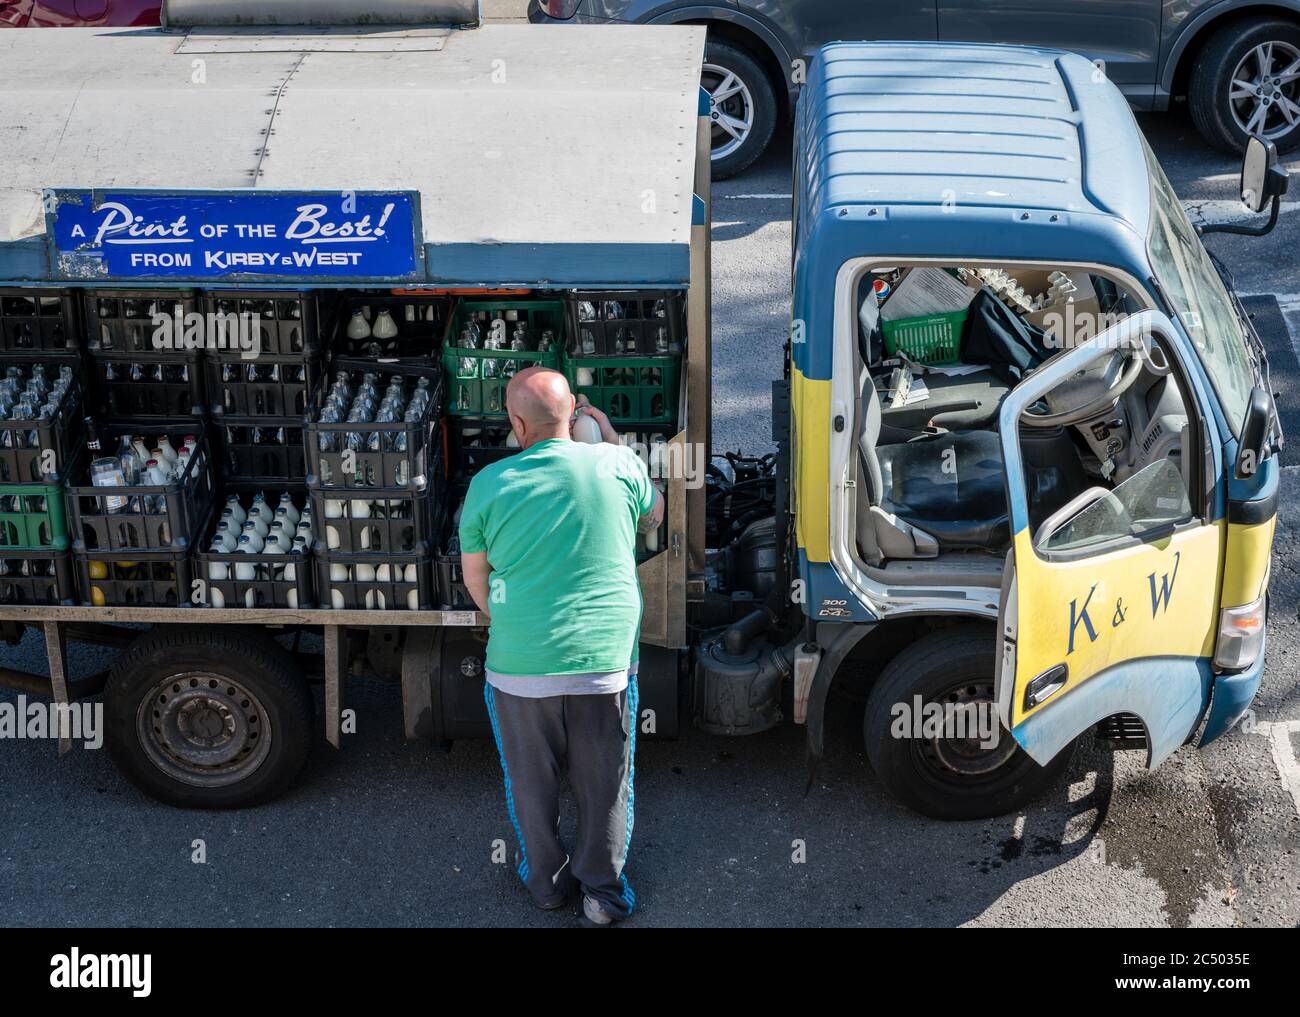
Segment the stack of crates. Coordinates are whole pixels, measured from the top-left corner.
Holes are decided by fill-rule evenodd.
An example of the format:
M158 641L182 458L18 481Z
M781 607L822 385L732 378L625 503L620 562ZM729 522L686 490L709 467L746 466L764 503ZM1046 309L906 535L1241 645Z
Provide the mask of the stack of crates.
M199 307L195 291L104 289L84 291L83 297L89 377L96 417L157 422L177 418L201 418L205 411L202 359L203 332L196 335L192 330ZM186 329L191 329L188 347Z
M571 291L567 296L568 339L563 369L575 396L586 396L590 403L604 411L623 439L643 457L656 479L666 446L679 427L679 390L686 339L684 295L673 291ZM664 528L658 534L637 534L637 558L642 561L663 551Z
M430 609L436 604L433 553L446 511L446 468L440 419L443 403L441 368L409 361L391 362L336 356L328 376L316 389L307 417L308 492L314 529L318 599L321 607L347 609ZM377 412L391 395L397 420L376 422ZM353 410L369 400L360 420L349 420Z
M304 511L310 524L304 422L311 394L322 378L326 362L325 336L333 325L335 298L315 291L251 290L205 290L202 301L208 320L239 341L209 344L205 366L207 401L219 459L221 482L216 510L194 555L204 605L215 607L308 608L317 604L309 542L306 554L263 549L254 553L214 550L213 538L222 522L238 523L224 511L234 498L235 516L247 515L260 495L267 505L278 507L286 495L288 515L276 531L291 548ZM258 537L268 544L269 530Z
M449 446L452 453L450 467L455 502L459 503L470 478L482 467L516 452L505 404L506 387L514 374L532 365L561 369L565 331L564 301L503 296L489 300L461 300L455 305L442 354L443 371L448 388ZM440 607L455 609L474 609L464 586L454 534L447 532L440 541L435 559ZM454 525L454 513L448 513L448 526Z
M174 449L181 449L191 437L195 448L179 477L155 485L143 477L134 485L104 486L93 484L90 457L82 458L65 483L81 603L94 606L185 607L202 602L192 582L191 551L210 518L216 485L212 459L201 420L184 419L162 423L114 422L97 424L96 435L103 449L97 454L104 458L117 454L125 438L151 450L159 447L164 435Z
M683 300L679 294L662 291L572 291L566 300L569 331L565 352L564 370L575 396L586 395L590 402L604 411L617 429L674 431L678 420L679 382L685 337Z
M236 319L247 348L208 349L206 364L207 398L222 460L223 474L227 480L274 481L293 486L303 485L306 476L302 423L312 389L320 379L325 362L320 338L333 312L326 298L309 291L211 291L204 293L203 306L211 321Z
M206 542L195 551L195 567L202 582L197 587L206 606L264 608L280 607L292 609L316 607L314 572L311 549L313 526L305 487L301 484L283 487L243 482L227 482L223 487L224 499L205 535ZM237 540L240 513L247 519L257 509L259 497L273 514L266 530L286 534L290 543L299 533L304 536L302 554L283 550L284 542L279 542L280 550L251 552L214 548L212 538L221 526ZM238 514L229 507L238 504Z
M75 597L62 479L75 465L79 453L84 403L80 349L77 339L77 300L73 290L0 289L0 603L43 605L72 603ZM32 407L33 419L25 418L22 404Z

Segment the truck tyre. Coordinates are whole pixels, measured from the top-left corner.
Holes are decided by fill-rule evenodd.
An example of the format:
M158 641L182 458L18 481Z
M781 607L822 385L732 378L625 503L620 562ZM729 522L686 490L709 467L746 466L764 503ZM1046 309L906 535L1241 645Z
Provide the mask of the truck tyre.
M757 61L745 50L731 44L711 39L707 41L701 83L711 98L712 137L711 174L713 179L726 179L748 168L766 149L774 132L777 115L777 98L770 80Z
M176 625L163 625L137 639L115 662L105 687L106 741L112 758L125 777L146 794L174 807L227 808L255 805L275 798L293 784L305 765L312 741L314 704L309 688L290 655L263 633L247 630L188 631Z
M894 797L923 815L946 820L985 819L1014 812L1039 796L1059 778L1071 760L1072 744L1046 766L1038 766L996 721L993 688L997 643L995 632L987 626L963 625L930 634L907 647L888 663L874 684L865 711L864 732L867 754L879 779ZM975 728L968 728L972 737L943 737L943 731L916 729L915 696L922 702L921 721L935 714L924 707L934 704L976 708L997 733L995 746L984 748ZM959 728L949 727L947 734L961 734Z
M1241 152L1250 134L1258 134L1274 143L1280 153L1300 146L1300 24L1278 19L1262 21L1248 19L1229 24L1215 32L1195 59L1190 80L1188 100L1192 118L1199 132L1211 145L1226 151Z

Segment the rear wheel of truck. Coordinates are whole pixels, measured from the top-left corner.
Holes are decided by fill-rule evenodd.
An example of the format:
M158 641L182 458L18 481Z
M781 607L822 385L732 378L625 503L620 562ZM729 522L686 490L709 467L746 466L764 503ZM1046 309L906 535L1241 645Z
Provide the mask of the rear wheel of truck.
M1039 796L1059 778L1069 763L1072 748L1067 748L1045 767L1034 762L997 721L993 689L997 642L995 633L990 627L962 625L927 635L900 652L882 671L869 696L864 721L865 750L878 777L890 793L912 809L933 818L949 820L983 819L1014 812Z
M296 781L304 766L312 743L314 704L309 688L291 656L265 634L247 630L186 631L179 626L162 625L137 640L115 661L105 689L107 746L118 768L141 792L170 805L197 808L230 808L260 804L281 794Z
M1250 135L1258 135L1274 143L1280 153L1300 146L1300 24L1280 19L1261 21L1243 19L1219 29L1196 57L1189 84L1188 101L1194 124L1206 140L1219 149L1236 152L1243 150Z

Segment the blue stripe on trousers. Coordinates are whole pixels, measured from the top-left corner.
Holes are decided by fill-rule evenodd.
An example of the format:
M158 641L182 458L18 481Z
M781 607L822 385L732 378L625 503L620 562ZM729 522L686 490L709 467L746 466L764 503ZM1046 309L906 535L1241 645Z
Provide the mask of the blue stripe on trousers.
M634 782L636 737L639 724L639 693L636 674L630 674L628 681L628 709L630 717L630 737L628 770L627 819L623 864L625 867L634 825ZM623 899L628 908L629 917L635 906L635 896L624 872L620 871L620 878L623 888Z
M485 681L485 700L501 763L508 813L516 834L520 851L520 860L517 870L520 879L526 884L529 872L525 842L516 814L511 783L494 698L494 690L490 683Z

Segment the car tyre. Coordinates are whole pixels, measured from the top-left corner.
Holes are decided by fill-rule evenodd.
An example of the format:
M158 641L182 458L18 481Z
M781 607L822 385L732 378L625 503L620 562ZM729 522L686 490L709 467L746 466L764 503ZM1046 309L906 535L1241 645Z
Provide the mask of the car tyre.
M1241 152L1250 134L1261 134L1283 153L1300 146L1300 25L1288 21L1273 19L1263 22L1247 20L1229 24L1215 32L1195 60L1189 86L1188 102L1195 127L1210 144L1224 151ZM1243 81L1253 87L1241 87Z
M713 99L710 114L713 121L711 174L713 179L726 179L743 171L762 155L773 137L777 116L777 97L769 77L750 53L730 43L709 39L706 44L704 64L701 84Z

